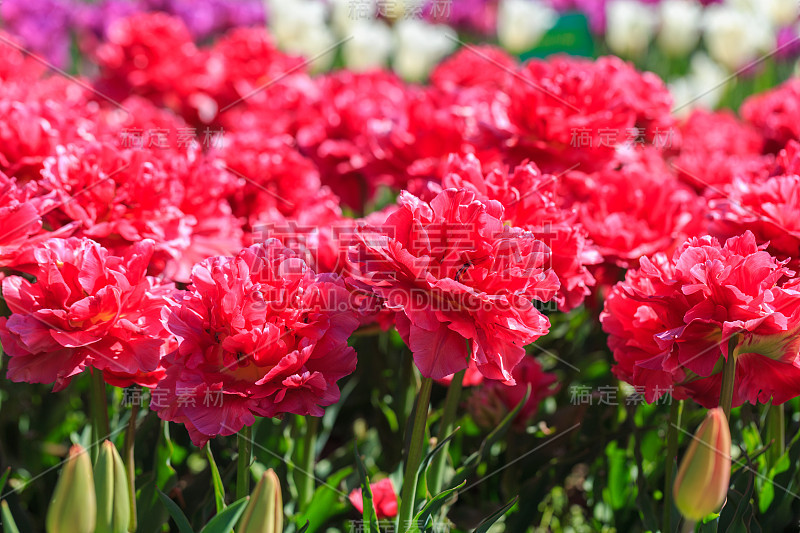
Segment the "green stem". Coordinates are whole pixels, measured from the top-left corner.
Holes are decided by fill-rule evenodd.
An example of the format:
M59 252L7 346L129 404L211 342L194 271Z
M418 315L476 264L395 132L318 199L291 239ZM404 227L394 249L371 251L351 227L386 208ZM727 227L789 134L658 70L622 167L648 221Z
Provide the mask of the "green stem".
M433 381L431 378L423 378L416 402L414 419L408 453L407 455L402 486L400 507L398 515L398 530L402 532L404 527L408 526L412 523L418 477L418 470L422 458L428 411Z
M105 382L103 378L102 371L94 368L90 371L91 377L91 388L93 431L93 438L92 455L95 460L99 452L99 445L101 441L108 438L110 434L108 414L108 407Z
M315 488L315 474L314 476L316 453L316 441L320 419L309 415L305 417L305 432L303 436L303 442L302 453L300 460L299 468L295 470L296 482L298 493L298 507L301 511L305 510L312 501Z
M135 484L135 471L134 448L136 425L137 418L140 406L138 401L133 401L131 407L131 412L125 439L124 458L129 488L130 520L128 530L131 533L135 533L137 528L137 516Z
M413 357L409 354L403 353L400 379L398 381L398 393L399 401L398 405L400 429L402 434L406 434L408 422L413 406L414 398L414 392L416 389L416 380L415 367Z
M237 500L249 495L250 475L250 469L252 446L252 426L245 426L238 434L238 449L237 472L236 495Z
M678 433L681 423L681 417L683 405L683 401L675 401L673 397L671 404L667 432L667 460L665 466L663 525L662 530L667 533L671 532L672 496L674 475L678 445Z
M737 339L735 335L729 339L728 348L728 356L724 363L719 406L721 406L727 419L730 420L730 414L735 381L736 359L736 353Z
M771 443L767 453L767 458L769 467L774 466L785 452L785 423L784 404L779 405L770 405L767 412L767 418L766 422L767 430L767 441Z
M463 387L463 380L466 370L464 369L456 373L453 377L448 389L445 399L444 409L438 432L438 438L437 443L444 441L452 431ZM433 494L437 494L441 491L448 452L448 444L445 444L433 460L430 475L430 488Z

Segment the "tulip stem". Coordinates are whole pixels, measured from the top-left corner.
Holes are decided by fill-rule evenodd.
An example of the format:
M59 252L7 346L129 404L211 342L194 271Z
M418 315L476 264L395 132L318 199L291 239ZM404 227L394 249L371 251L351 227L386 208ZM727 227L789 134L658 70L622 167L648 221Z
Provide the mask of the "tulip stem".
M312 501L315 488L315 473L316 445L318 428L320 419L310 415L298 420L305 420L305 425L303 439L303 446L301 452L299 468L296 468L295 473L296 482L298 493L298 508L304 511Z
M418 478L418 470L422 458L427 419L433 380L427 377L422 380L415 407L411 438L407 455L402 486L400 507L398 515L398 531L403 531L412 523Z
M438 432L437 444L445 440L452 431L463 386L463 380L466 370L466 368L454 374L446 394L443 413ZM444 473L448 452L448 444L445 444L433 460L430 476L430 490L435 495L440 493L442 487Z
M99 452L99 446L102 441L108 438L110 434L108 414L108 407L105 382L101 370L94 368L90 371L91 377L91 395L92 403L93 435L92 456L95 460Z
M681 418L683 405L683 401L672 398L667 431L667 460L665 466L665 477L664 492L663 531L669 533L671 532L672 496L675 466L677 458L678 444L678 432L681 425Z
M236 494L236 501L249 495L250 475L250 468L252 448L252 426L245 426L239 431L237 439L238 443L237 473Z
M719 404L722 408L727 420L730 420L730 414L735 381L736 359L736 353L737 339L735 335L729 339L728 348L728 356L724 363Z
M129 422L125 438L124 458L129 489L130 520L128 530L131 533L135 533L137 528L137 515L135 483L135 472L134 447L136 427L136 423L140 406L138 401L132 402Z
M767 412L766 427L766 435L767 441L771 443L767 455L769 468L774 466L785 452L785 427L784 404L779 405L770 405Z

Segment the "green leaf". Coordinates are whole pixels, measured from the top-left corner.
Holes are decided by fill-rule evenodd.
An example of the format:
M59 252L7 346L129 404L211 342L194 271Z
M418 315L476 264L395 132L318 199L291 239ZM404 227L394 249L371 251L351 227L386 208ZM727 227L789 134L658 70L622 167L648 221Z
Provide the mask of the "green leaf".
M366 533L380 533L377 516L373 502L373 498L369 481L364 464L358 451L357 443L354 442L354 448L359 480L360 480L362 491L363 513L363 519L362 530Z
M18 529L11 514L9 507L6 501L2 500L0 503L0 517L2 518L3 528L4 533L19 533ZM7 476L8 470L5 475ZM2 488L1 484L0 488Z
M220 473L213 456L210 446L210 441L205 445L206 453L208 459L212 477L216 507L216 511L219 515L226 508L225 499L225 489L221 479Z
M337 490L334 490L343 480L352 474L353 468L348 466L340 470L333 474L328 478L326 483L319 486L314 493L312 500L306 511L297 518L297 523L306 523L305 529L310 533L315 532L326 523L329 519L338 514L347 510L347 506L339 501L339 494Z
M246 505L249 500L249 495L231 504L230 506L210 520L206 526L201 531L201 533L230 533L233 529L244 511Z
M789 455L787 450L767 473L761 490L759 493L759 511L763 514L768 510L775 496L774 478L779 474L789 469L790 465Z
M165 494L159 490L158 493L159 497L169 513L178 528L179 533L194 533L190 523L183 512L175 502Z
M309 528L310 524L309 522L305 522L307 523L296 533L308 533L310 532Z
M518 501L518 495L511 500L511 501L491 515L480 524L474 531L474 533L487 533L492 525L505 515Z
M752 508L750 501L753 493L754 483L754 476L748 471L742 471L738 477L742 480L746 480L747 486L744 492L736 505L735 512L726 531L733 533L747 533L747 529L744 524L746 515L752 514ZM734 502L737 496L736 491L731 490L723 512ZM738 479L735 485L740 484Z
M606 452L608 463L608 502L611 506L613 510L619 510L623 508L628 504L630 492L627 459L627 451L618 447L615 441L607 445Z
M414 517L414 523L408 531L412 533L428 531L430 529L433 515L437 513L450 497L467 483L463 481L460 485L443 491L429 500L418 514Z
M708 517L704 518L701 522L697 524L696 529L696 533L717 533L719 524L719 514L713 514Z
M161 531L163 524L168 521L168 515L158 495L155 480L155 473L151 472L146 474L137 476L136 481L139 486L137 493L137 521L138 531Z
M160 490L166 490L171 483L177 478L177 474L171 464L171 459L174 450L169 432L169 425L166 421L161 421L161 428L155 453L153 469L156 473L156 487Z
M427 485L427 470L434 457L446 446L448 442L452 440L460 429L460 427L456 427L453 432L444 439L432 450L427 454L421 463L418 472L418 477L426 479L426 488L430 494L430 489Z
M10 475L11 469L11 467L8 467L4 473L0 477L0 491L1 493Z

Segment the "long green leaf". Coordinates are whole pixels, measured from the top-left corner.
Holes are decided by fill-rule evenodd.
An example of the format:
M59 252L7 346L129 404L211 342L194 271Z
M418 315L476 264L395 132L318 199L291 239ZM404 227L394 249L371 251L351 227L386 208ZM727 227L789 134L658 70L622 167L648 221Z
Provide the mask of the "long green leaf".
M353 467L346 467L333 474L327 479L326 483L319 486L314 493L311 503L305 512L299 516L296 522L299 524L306 523L307 533L313 533L323 526L330 518L338 514L347 510L347 506L339 502L339 494L337 490L333 490L345 479L353 473Z
M447 437L437 444L437 446L427 454L421 463L418 472L418 477L422 479L424 475L426 488L430 494L429 486L427 488L427 470L434 457L436 457L442 450L455 436L460 429L460 427L456 427Z
M10 475L11 469L11 467L8 467L4 473L0 477L0 491L1 493Z
M165 494L159 490L158 493L159 497L177 526L180 533L194 533L190 523L183 512L175 502Z
M226 508L225 499L225 489L221 479L220 473L213 456L210 446L210 440L205 447L206 453L211 471L215 500L217 514L221 513Z
M414 517L414 523L408 531L411 533L416 533L428 531L430 529L433 517L451 497L455 493L467 483L463 481L460 485L445 490L435 496L426 503L420 512Z
M518 496L517 496L504 506L491 515L480 524L474 531L474 533L487 533L492 525L505 515L518 501Z
M359 478L362 490L363 514L363 519L362 530L366 533L380 533L377 516L373 502L373 498L367 473L357 447L357 443L354 444L355 455Z
M244 511L246 505L249 500L249 496L245 496L232 504L226 509L211 519L201 531L201 533L230 533L233 529Z
M2 517L3 529L3 533L19 533L18 529L11 514L9 507L6 501L2 500L0 503L0 517Z
M616 442L612 442L606 447L606 452L608 463L608 502L613 510L620 510L628 504L629 500L631 482L629 476L629 470L627 460L627 451L618 447Z

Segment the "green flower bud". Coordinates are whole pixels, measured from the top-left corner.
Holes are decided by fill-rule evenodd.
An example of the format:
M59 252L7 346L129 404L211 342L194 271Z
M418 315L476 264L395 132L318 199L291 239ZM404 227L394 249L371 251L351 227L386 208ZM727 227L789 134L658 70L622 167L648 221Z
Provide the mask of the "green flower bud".
M718 407L708 411L707 416L698 429L683 458L674 485L674 501L681 514L688 519L698 521L710 514L718 511L725 501L729 487L731 468L731 437L727 419L722 409Z
M237 529L237 533L281 533L283 529L283 506L280 482L274 470L270 469L265 472L255 488L241 518Z
M91 461L86 451L79 445L75 445L70 448L68 458L63 467L46 515L46 533L94 533L96 520L96 500Z
M97 500L97 523L95 533L127 533L130 519L129 491L126 471L120 455L115 447L110 441L106 440L102 445L94 469L94 475Z

